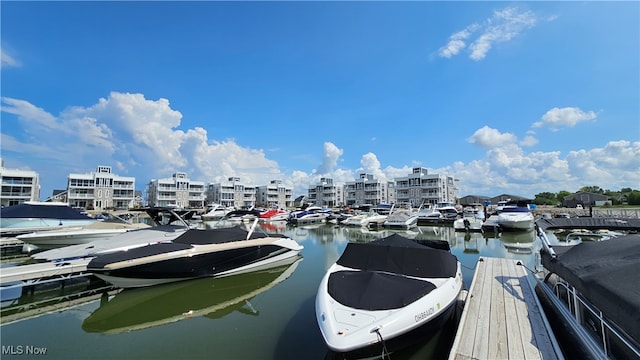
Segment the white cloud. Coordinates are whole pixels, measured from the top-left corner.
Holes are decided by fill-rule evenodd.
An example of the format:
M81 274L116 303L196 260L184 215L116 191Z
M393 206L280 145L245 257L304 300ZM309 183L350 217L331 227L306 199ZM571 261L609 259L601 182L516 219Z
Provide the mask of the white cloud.
M597 115L594 111L590 111L586 112L576 107L566 107L562 108L554 107L546 112L542 117L540 121L534 123L532 127L536 128L541 127L548 127L555 131L557 131L559 127L573 127L580 122L588 121L596 119Z
M444 46L440 48L438 53L441 57L450 58L458 54L462 50L466 47L465 40L469 38L473 32L479 28L479 24L472 24L463 30L453 34L449 38L449 42Z
M531 135L527 135L521 142L520 140L520 145L528 147L536 145L539 141L535 137Z
M490 148L498 147L517 142L517 137L510 133L502 133L495 129L489 127L485 125L485 126L479 129L469 138L468 137L468 142L478 145L483 147Z
M533 27L537 24L537 19L534 13L530 11L522 11L516 7L507 7L494 11L492 16L481 23L474 23L468 26L463 30L455 33L450 36L447 44L439 49L438 53L440 57L450 58L458 54L467 46L466 41L470 40L473 33L480 30L480 33L469 45L470 59L477 61L484 59L489 51L495 43L501 43L510 41L519 35L525 30ZM554 18L547 18L550 21Z
M33 130L35 133L43 131L58 130L62 129L57 123L55 117L50 114L43 109L35 106L26 101L7 97L3 97L2 101L4 104L1 111L16 115L19 121L21 121L26 131Z
M19 61L17 60L12 56L5 51L7 50L3 48L1 49L0 50L0 66L1 68L12 67L20 67L21 65Z
M336 168L338 160L343 154L343 150L339 148L330 142L324 142L323 162L320 166L317 171L320 174L326 174L330 172Z

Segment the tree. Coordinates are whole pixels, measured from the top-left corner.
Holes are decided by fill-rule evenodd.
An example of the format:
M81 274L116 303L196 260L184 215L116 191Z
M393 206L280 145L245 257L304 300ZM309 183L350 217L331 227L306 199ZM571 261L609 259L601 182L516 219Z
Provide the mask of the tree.
M634 190L630 192L627 197L627 201L629 205L640 205L640 191Z
M556 194L549 192L541 192L543 193L536 194L533 202L537 205L554 205L554 206L558 204L558 202Z
M598 186L585 186L579 189L580 192L586 192L590 193L603 194L604 192L604 190Z
M558 193L556 196L557 201L561 204L564 202L564 198L572 194L571 193L571 192L564 190L563 190L559 192Z

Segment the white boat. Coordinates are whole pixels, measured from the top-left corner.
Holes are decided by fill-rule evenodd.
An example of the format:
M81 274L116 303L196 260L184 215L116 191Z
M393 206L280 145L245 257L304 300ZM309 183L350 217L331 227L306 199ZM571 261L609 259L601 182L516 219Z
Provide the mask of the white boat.
M187 230L192 226L187 222L193 215L193 211L187 210L182 210L171 207L153 207L137 209L137 211L145 211L154 222L154 226L130 231L113 236L107 239L100 240L96 240L86 243L62 247L44 251L30 255L34 259L44 261L60 261L81 258L89 258L106 253L134 248L160 242L168 242L183 234Z
M437 211L442 214L443 218L452 222L456 219L458 218L458 210L455 205L455 204L449 201L444 201L436 204L434 208Z
M312 224L322 223L326 221L327 217L330 215L330 211L321 207L312 205L300 210L291 212L287 221L288 222L295 225Z
M260 211L256 209L250 208L252 209L238 209L230 211L221 219L232 222L252 222L260 216Z
M229 212L233 210L225 207L220 204L210 204L207 208L207 213L201 215L201 221L208 221L219 220L225 217Z
M418 219L420 208L417 211L410 208L401 208L397 209L390 213L388 217L384 223L384 226L390 228L396 228L409 229L417 226Z
M430 204L427 204L422 206L418 212L418 216L417 225L431 225L441 223L443 222L443 216L439 211L435 210L434 206Z
M536 233L542 244L540 252L541 270L535 275L536 283L535 291L549 319L554 332L561 335L561 342L566 358L585 359L640 359L640 299L638 283L640 285L640 235L636 233L640 228L636 226L633 233L600 241L586 241L567 246L552 244L547 237L545 231L536 226ZM594 230L597 222L590 218L583 222L579 219L565 219L570 226L581 226ZM615 228L613 223L603 224L609 229ZM625 224L620 230L630 227Z
M502 230L532 230L534 227L534 217L528 206L509 205L505 205L498 215L498 224Z
M389 214L393 210L393 205L381 204L374 207L369 210L362 211L353 216L346 218L342 223L343 225L350 226L355 226L369 228L373 228L382 227L388 218Z
M25 233L40 230L48 230L65 227L89 225L97 220L84 214L65 203L57 202L25 202L20 204L7 207L0 209L0 228L5 232Z
M172 240L105 254L101 254L92 259L87 266L87 271L109 283L121 288L142 287L205 277L217 277L248 272L298 255L303 247L294 240L283 235L253 232L258 222L257 217L249 231L240 226L229 228L199 229L189 229Z
M404 341L409 341L419 334L422 340L427 334L440 328L453 314L457 298L463 286L461 267L456 257L451 253L447 242L437 240L417 242L393 233L387 237L367 243L348 243L342 255L327 271L318 288L315 307L317 322L327 346L334 352L362 355L375 354L384 354L383 349L393 351L406 345Z
M19 235L16 238L27 244L35 245L40 249L45 249L86 243L98 240L103 240L108 239L116 235L130 231L149 227L149 225L142 223L135 223L129 222L122 218L116 213L112 213L109 220L101 221L96 221L87 225L83 226L64 227L53 230L38 231L30 233Z
M478 213L471 210L464 210L462 218L457 219L453 222L453 226L455 231L462 231L481 232L483 224L483 219L479 217Z

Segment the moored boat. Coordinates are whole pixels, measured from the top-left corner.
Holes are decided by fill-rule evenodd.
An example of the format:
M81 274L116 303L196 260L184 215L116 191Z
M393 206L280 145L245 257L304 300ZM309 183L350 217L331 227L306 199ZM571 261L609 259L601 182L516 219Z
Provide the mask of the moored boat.
M65 227L89 225L97 220L84 214L65 203L57 202L39 202L33 201L7 207L0 209L0 228L2 232L21 233L33 232L39 230L48 230Z
M295 256L304 248L295 241L280 234L257 233L253 231L258 222L257 218L249 232L240 226L229 228L199 229L189 229L169 242L160 242L130 249L96 256L87 266L87 271L116 286L125 288L132 287L141 287L203 277L222 276L249 271L259 267Z
M126 250L159 242L168 242L181 235L192 226L187 222L194 215L194 211L174 208L172 207L149 207L145 208L136 209L136 211L145 212L153 222L153 226L130 231L115 235L106 239L94 240L87 243L83 243L56 248L33 254L31 258L41 261L52 261L56 262L81 258L88 258L111 252Z
M395 210L390 213L388 217L384 223L384 226L390 228L396 228L409 229L417 226L418 216L420 209L414 210L410 208L401 208Z
M260 213L259 217L260 221L265 222L285 221L288 219L290 212L286 210L274 208L275 209L270 209Z
M312 224L316 224L325 222L330 213L327 209L323 209L322 207L316 206L311 205L301 210L291 212L286 222L296 225Z
M479 216L476 212L469 210L464 210L462 218L454 220L453 225L455 231L480 232L482 231L483 220Z
M321 282L316 295L316 313L317 321L326 344L333 352L355 354L381 354L382 348L392 352L411 342L412 333L426 334L443 326L453 313L454 305L463 285L460 263L450 251L447 242L434 240L418 242L394 234L368 243L349 243L340 257L327 271Z
M535 218L529 207L525 205L505 205L497 216L498 216L497 222L502 230L533 230Z
M551 243L544 230L536 226L536 232L543 245L540 254L542 270L536 274L536 292L546 312L550 313L551 325L560 338L560 342L568 357L586 359L640 359L640 266L640 235L636 233L614 237L600 241L583 241L565 246Z
M140 222L136 223L129 222L115 213L109 215L109 220L101 221L96 221L84 226L65 227L52 230L37 231L30 233L19 235L16 238L28 244L34 245L41 249L53 248L86 243L93 241L108 239L116 235L135 230L149 227L149 225Z

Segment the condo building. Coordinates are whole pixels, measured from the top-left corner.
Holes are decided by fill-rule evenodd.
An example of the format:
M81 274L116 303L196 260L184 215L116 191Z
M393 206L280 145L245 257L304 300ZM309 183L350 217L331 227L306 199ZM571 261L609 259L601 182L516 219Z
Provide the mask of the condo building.
M1 187L0 206L5 207L20 204L27 201L38 201L40 196L40 182L39 175L37 172L29 170L9 169L4 167L4 160L0 159L0 177Z
M335 185L333 179L322 177L318 184L308 187L308 201L317 206L324 207L340 207L345 205L344 188L344 184L340 183Z
M83 174L75 173L68 174L67 191L67 202L70 206L75 207L98 210L105 209L128 209L134 206L135 200L135 178L120 176L113 174L111 166L98 166L95 172Z
M285 209L291 207L293 204L293 189L285 186L281 180L271 180L268 185L258 186L256 189L256 206L270 208L281 208Z
M458 197L458 190L453 177L441 174L429 174L427 168L418 167L412 168L412 173L405 177L395 178L396 194L397 203L413 207L417 207L423 204L435 204L445 202L457 203Z
M182 172L175 172L171 178L157 179L151 179L147 185L147 202L149 206L158 206L162 207L171 206L182 208L195 208L200 209L205 208L205 183L202 181L195 181L190 179L186 173Z
M362 173L359 178L354 181L346 183L344 187L345 197L345 204L350 207L366 205L374 205L394 203L395 201L395 186L393 181L382 181L377 179L371 174Z
M239 177L229 177L227 180L219 183L211 183L207 186L206 193L206 198L207 204L219 204L225 207L234 207L238 209L247 208L253 208L256 204L256 187L242 183Z

